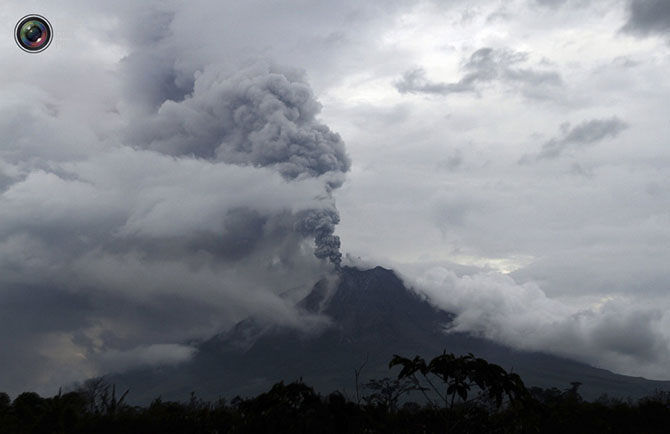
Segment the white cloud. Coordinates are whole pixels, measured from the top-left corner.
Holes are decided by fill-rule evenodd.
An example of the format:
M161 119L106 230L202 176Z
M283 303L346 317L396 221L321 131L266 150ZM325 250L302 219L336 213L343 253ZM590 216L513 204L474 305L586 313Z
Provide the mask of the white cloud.
M457 315L448 332L466 332L491 339L515 348L532 351L542 351L563 356L631 375L665 378L665 368L670 358L670 335L665 327L670 319L663 309L625 296L607 297L589 306L578 307L550 297L535 283L519 284L509 276L494 272L458 275L444 267L427 268L417 273L417 268L402 267L406 282L427 296L433 304Z
M154 344L135 348L126 351L110 350L101 355L102 363L103 367L111 372L121 372L129 368L140 366L145 366L176 365L190 360L196 351L195 348L182 345L172 344Z

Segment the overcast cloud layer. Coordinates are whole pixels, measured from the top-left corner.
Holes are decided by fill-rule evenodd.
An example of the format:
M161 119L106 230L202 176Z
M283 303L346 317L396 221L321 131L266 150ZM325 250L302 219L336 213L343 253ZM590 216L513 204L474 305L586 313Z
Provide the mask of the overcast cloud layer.
M440 306L458 314L454 329L491 337L515 347L565 355L623 373L669 379L670 271L669 125L667 119L670 13L664 1L613 0L345 1L341 2L89 1L69 0L53 5L31 1L0 6L0 31L9 36L18 18L33 11L47 16L56 28L56 40L44 54L29 56L19 50L10 37L0 39L0 343L0 364L5 367L0 390L53 392L63 383L137 365L180 363L193 355L192 341L208 337L249 314L306 329L322 324L323 319L300 317L290 303L339 262L381 264L399 269L407 282Z

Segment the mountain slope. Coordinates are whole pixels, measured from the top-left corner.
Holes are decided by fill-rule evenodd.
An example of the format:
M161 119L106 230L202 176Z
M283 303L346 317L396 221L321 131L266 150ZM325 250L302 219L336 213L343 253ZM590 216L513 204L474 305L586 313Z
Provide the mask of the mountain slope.
M388 370L388 363L393 355L433 357L444 351L460 354L470 352L520 374L527 385L567 388L573 380L583 383L580 391L586 398L593 399L604 393L621 397L640 397L651 393L658 388L670 389L670 382L660 382L624 376L576 362L545 354L517 351L487 340L460 333L443 333L453 315L439 311L419 296L408 290L393 272L379 267L368 270L344 267L336 288L330 288L327 280L320 281L299 305L305 312L325 314L333 323L318 333L300 333L293 329L264 326L250 319L240 323L229 332L216 336L202 344L193 360L178 367L140 370L112 377L112 381L131 389L135 399L145 401L160 395L168 399L185 399L191 391L204 398L231 397L236 395L249 396L266 390L278 380L291 381L301 378L321 392L339 390L353 397L355 388L354 370L363 366L361 380L394 376L396 372Z

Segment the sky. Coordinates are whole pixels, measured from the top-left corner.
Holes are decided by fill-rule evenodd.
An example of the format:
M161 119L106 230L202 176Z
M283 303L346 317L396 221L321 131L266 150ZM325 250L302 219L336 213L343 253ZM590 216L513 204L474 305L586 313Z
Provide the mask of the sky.
M115 370L188 361L197 343L250 315L305 330L323 325L323 318L304 316L292 304L338 265L393 267L413 289L457 316L452 329L487 337L516 348L553 353L629 375L670 380L670 271L669 123L670 3L660 0L298 1L62 1L57 4L41 1L3 2L0 11L0 101L0 389L13 393L29 389L52 394L62 385ZM44 14L54 27L54 43L40 55L21 52L11 36L15 23L28 12Z

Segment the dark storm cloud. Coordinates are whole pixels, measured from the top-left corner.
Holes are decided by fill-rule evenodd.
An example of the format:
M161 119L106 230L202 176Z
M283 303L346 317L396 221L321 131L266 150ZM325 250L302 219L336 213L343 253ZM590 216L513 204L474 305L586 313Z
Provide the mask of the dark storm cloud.
M571 147L578 148L591 145L607 138L614 138L627 128L627 124L616 117L606 119L595 119L583 122L577 125L572 126L568 123L561 124L559 137L553 138L543 144L541 152L537 156L538 159L546 159L557 158L567 149Z
M647 35L653 33L666 33L670 32L670 3L666 0L629 0L628 5L629 18L622 30L635 34L642 35Z
M57 57L31 57L37 66L20 73L16 68L2 68L0 76L7 85L0 89L0 303L0 362L12 374L0 382L0 389L14 393L29 389L50 393L68 382L142 364L172 364L189 359L194 350L183 342L206 338L250 315L298 328L312 328L322 320L303 315L293 308L294 299L279 295L290 287L297 298L340 263L340 240L333 232L340 219L331 193L342 184L350 163L341 137L317 119L321 108L303 72L262 59L193 60L174 35L177 20L185 11L158 2L139 5L127 3L97 35L108 50L86 50L84 45L65 46ZM56 75L44 80L40 62L45 60ZM24 62L26 58L10 57L9 62ZM103 5L90 18L105 13Z
M531 89L542 86L560 86L562 82L559 74L554 71L546 71L516 66L527 61L528 57L527 53L501 49L481 48L473 53L463 67L465 74L459 81L451 83L439 82L433 82L426 77L426 71L421 68L414 69L404 73L402 79L394 83L396 88L401 93L444 95L467 92L478 93L483 85L496 81L518 88L525 96L532 96Z

